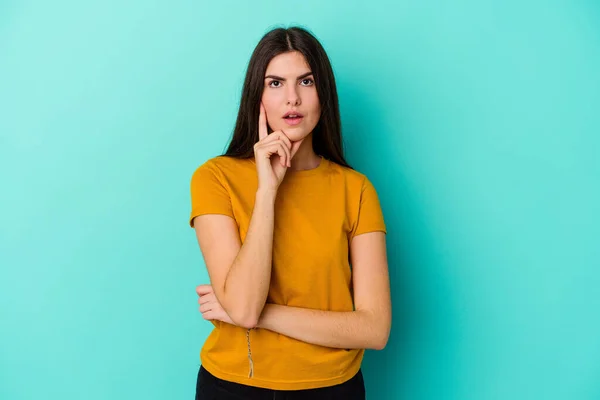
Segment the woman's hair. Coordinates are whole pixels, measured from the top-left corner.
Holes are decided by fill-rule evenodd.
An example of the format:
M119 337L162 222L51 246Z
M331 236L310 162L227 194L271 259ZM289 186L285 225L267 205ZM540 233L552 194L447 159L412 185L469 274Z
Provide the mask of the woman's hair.
M321 108L320 118L313 131L313 149L316 154L343 166L351 168L345 160L341 132L341 125L337 92L334 75L328 56L319 41L308 31L299 27L275 28L264 35L255 48L250 59L242 91L241 100L235 127L231 141L224 155L237 158L250 158L254 156L254 145L259 139L258 126L260 107L264 85L264 79L267 67L271 60L276 56L286 52L297 51L303 54L314 76L318 96Z

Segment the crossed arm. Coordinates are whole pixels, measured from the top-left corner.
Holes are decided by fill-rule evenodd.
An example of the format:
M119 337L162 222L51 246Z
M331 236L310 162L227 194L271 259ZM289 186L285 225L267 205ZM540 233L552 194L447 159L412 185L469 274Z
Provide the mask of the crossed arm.
M258 318L251 325L245 324L247 328L264 328L312 344L335 348L358 349L383 349L387 343L391 326L391 304L385 234L381 232L369 232L354 237L350 244L350 257L353 274L353 286L355 310L347 312L325 311L263 303ZM218 320L243 326L228 316L239 315L239 311L230 310L221 299L222 295L213 289L215 282L211 279L211 285L202 285L198 287L200 310L206 320ZM215 223L214 219L219 220L221 225L220 236L231 229L231 234L238 235L234 222L230 217L210 215L196 217L196 232L201 231L203 226ZM214 241L211 246L201 245L210 276L212 269L223 267L207 263L211 257L209 253L218 252L222 254L228 250L221 248L229 241Z

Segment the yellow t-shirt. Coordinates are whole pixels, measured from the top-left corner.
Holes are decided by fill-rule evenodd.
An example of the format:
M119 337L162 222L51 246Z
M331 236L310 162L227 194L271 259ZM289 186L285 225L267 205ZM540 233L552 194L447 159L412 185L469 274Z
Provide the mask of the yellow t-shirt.
M275 204L275 214L271 281L267 303L330 311L353 311L353 303L349 244L352 236L373 231L386 231L378 196L371 182L362 174L321 157L321 162L317 168L301 171L288 170L279 188ZM364 350L330 348L307 343L264 329L251 329L247 338L247 329L216 321L214 329L207 339L200 353L201 364L218 378L243 384L277 390L295 390L331 386L345 382L358 372L363 358ZM192 209L189 223L193 227L193 217L205 214L223 214L232 217L237 223L242 244L245 239L252 214L258 182L255 159L242 159L220 156L207 161L194 172L191 182ZM253 363L253 373L250 378L249 346Z

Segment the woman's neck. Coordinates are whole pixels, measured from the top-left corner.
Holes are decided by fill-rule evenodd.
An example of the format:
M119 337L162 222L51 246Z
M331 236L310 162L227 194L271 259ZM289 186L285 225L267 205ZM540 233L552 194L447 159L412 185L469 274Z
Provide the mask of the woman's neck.
M312 140L312 133L310 133L303 141L298 150L292 159L291 168L289 169L297 171L313 169L318 167L321 161L321 157L316 154L313 149Z

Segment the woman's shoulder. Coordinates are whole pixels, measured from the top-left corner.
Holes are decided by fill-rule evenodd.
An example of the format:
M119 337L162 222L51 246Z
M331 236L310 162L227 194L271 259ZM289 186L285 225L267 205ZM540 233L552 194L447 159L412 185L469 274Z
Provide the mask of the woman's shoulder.
M195 173L206 171L211 171L214 173L218 173L227 175L239 173L244 170L252 169L253 165L253 159L245 159L232 157L223 155L219 155L210 158L205 161L199 166L196 169Z
M361 187L369 182L367 175L359 171L336 163L330 160L330 169L334 174L338 175L343 178L347 185L356 186Z

